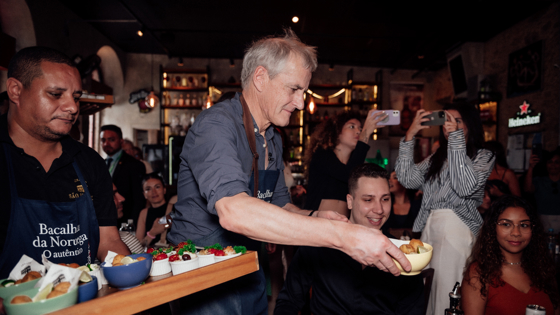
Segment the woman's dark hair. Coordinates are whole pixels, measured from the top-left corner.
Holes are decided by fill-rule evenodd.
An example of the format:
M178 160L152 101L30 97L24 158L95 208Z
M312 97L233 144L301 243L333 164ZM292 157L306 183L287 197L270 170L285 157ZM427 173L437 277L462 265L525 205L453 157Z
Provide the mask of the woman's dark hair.
M333 150L338 143L338 138L342 131L343 127L349 120L354 119L361 121L361 117L359 113L354 111L346 111L324 121L316 127L310 138L310 142L306 149L304 157L304 164L306 168L305 173L305 177L308 178L308 170L312 157L316 150L320 147L325 150L329 149Z
M496 141L486 141L488 142L484 143L484 148L489 150L495 154L496 158L495 162L496 164L506 168L510 168L509 167L507 163L507 160L504 147L503 146L500 142Z
M458 111L462 118L463 122L466 126L468 130L468 135L466 141L467 156L472 160L476 155L479 149L483 148L484 141L483 130L478 110L473 105L464 103L455 103L444 106L443 110L454 110ZM425 178L428 182L439 178L440 172L444 163L447 159L448 147L448 142L443 132L443 125L440 128L439 140L440 146L431 158L431 163Z
M545 292L550 298L555 308L559 305L560 298L555 279L555 266L548 252L544 230L536 212L533 207L522 199L512 195L505 195L496 200L488 211L484 222L470 256L467 261L463 279L470 282L471 278L470 269L471 265L476 263L475 268L481 287L481 296L488 296L488 286L498 287L506 284L501 278L502 274L501 269L504 259L497 237L496 229L499 216L509 207L519 207L524 209L529 217L533 226L531 240L523 251L521 261L521 268L529 277L532 287Z
M163 186L165 186L165 183L163 179L157 172L153 172L145 175L142 180L142 186L150 179L156 179L160 181Z

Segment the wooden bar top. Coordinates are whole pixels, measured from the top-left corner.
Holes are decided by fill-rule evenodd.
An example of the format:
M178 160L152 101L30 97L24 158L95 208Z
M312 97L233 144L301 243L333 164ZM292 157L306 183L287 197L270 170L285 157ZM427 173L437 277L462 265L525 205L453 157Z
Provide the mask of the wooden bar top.
M153 307L217 285L253 272L259 270L257 253L249 250L246 254L178 275L174 276L170 273L156 277L149 277L144 284L134 288L120 291L109 286L103 286L95 299L82 303L51 313L56 315L73 314L105 314L117 312L121 314L134 314Z

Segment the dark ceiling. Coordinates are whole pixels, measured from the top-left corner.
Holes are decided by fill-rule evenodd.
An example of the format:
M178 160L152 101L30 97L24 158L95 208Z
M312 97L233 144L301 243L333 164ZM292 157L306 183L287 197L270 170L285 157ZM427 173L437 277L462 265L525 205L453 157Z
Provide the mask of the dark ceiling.
M278 1L262 0L229 1L217 0L180 1L176 0L59 0L66 6L101 32L125 52L166 54L172 57L242 58L244 50L251 41L267 35L281 34L284 27L291 27L305 43L318 46L319 63L390 68L395 69L436 70L446 65L446 52L459 44L469 41L485 41L520 21L549 6L553 1L504 1L392 1L350 0L344 1L322 0L299 1L295 0ZM290 21L295 14L301 19L296 25ZM135 33L143 27L145 36L140 37Z

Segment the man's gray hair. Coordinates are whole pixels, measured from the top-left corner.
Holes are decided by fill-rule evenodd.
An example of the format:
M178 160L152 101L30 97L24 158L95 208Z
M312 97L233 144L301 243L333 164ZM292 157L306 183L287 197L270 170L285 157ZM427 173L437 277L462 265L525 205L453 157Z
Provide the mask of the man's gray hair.
M248 86L252 76L258 66L263 66L268 72L270 79L273 79L275 76L283 71L286 62L292 54L300 56L304 67L312 72L316 70L318 64L317 62L316 47L305 45L290 28L284 30L285 32L284 37L266 37L255 42L247 49L244 57L241 78L242 88L244 89Z

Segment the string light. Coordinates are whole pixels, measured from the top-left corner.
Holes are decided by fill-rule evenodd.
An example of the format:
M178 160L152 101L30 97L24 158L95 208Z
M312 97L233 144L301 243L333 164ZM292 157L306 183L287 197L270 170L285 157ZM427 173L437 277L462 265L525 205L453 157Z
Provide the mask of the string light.
M295 16L292 18L292 22L294 23L298 23L299 21L299 17Z

